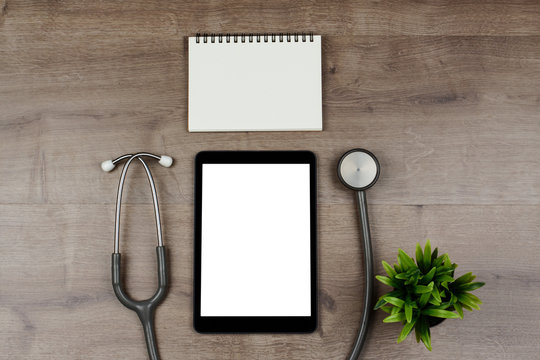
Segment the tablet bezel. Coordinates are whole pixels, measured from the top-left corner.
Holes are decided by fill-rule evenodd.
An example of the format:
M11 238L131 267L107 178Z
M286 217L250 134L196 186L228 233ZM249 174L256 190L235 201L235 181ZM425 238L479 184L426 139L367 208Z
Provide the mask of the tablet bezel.
M195 208L194 217L195 223L194 246L193 324L196 331L200 333L241 333L280 332L309 333L316 330L318 317L317 300L317 212L316 185L316 158L313 152L307 151L202 151L195 156ZM202 193L202 164L295 164L310 164L310 235L311 307L311 316L213 316L201 316L201 247Z

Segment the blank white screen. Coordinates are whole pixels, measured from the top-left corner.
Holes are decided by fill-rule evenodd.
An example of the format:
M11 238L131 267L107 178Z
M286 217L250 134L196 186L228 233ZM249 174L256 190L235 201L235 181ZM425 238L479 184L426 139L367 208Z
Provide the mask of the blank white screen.
M201 316L311 316L310 258L310 187L309 164L202 164L201 288Z

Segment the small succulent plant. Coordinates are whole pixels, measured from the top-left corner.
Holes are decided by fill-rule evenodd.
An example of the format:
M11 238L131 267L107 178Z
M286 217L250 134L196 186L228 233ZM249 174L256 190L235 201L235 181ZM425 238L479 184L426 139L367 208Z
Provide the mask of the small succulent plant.
M393 267L383 260L382 265L389 276L375 276L379 281L393 288L393 290L380 297L374 309L380 309L390 314L382 322L401 322L404 326L397 340L398 343L402 342L414 328L417 342L422 341L428 350L432 351L430 327L445 319L454 318L463 318L463 309L470 310L479 309L480 299L469 292L484 286L484 282L472 282L476 278L471 272L454 279L454 271L458 266L451 262L447 253L439 256L437 247L432 253L430 241L428 239L423 252L419 243L416 248L416 261L402 250L398 250L397 263Z

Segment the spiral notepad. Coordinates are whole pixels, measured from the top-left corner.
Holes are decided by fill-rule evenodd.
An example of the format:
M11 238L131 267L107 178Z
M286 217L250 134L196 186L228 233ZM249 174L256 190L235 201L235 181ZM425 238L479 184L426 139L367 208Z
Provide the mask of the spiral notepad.
M189 38L189 51L188 128L189 132L222 131L322 131L321 41L321 37L309 34L267 34L236 35L199 35Z

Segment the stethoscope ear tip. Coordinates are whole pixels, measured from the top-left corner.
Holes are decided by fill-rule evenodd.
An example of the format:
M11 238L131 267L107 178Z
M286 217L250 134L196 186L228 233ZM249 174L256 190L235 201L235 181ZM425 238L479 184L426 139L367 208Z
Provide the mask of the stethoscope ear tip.
M169 167L173 164L173 160L172 157L165 155L161 155L159 162L159 164L163 166L168 168Z
M115 165L112 160L106 160L101 163L101 167L103 171L108 172L112 171L115 167Z

